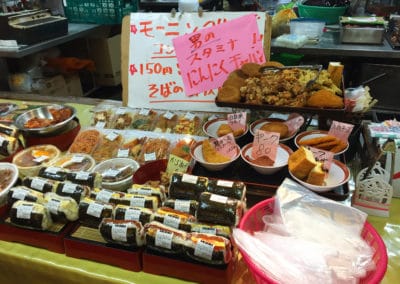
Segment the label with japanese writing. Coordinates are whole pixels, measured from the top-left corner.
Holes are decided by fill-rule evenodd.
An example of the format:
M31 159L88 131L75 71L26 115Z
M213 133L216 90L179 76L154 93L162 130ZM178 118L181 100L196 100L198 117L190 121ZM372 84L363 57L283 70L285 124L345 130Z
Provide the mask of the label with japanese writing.
M106 122L104 121L98 121L95 126L97 128L105 128L106 124Z
M151 188L141 187L140 189L139 187L138 194L140 195L144 195L148 196L152 195L152 190Z
M170 227L175 228L179 228L180 220L179 216L171 215L168 214L164 216L163 224Z
M125 158L129 157L129 154L130 150L128 149L118 149L117 157L121 158Z
M119 175L121 171L119 170L121 169L116 169L111 168L107 169L107 170L103 172L102 176L105 177L115 177Z
M82 163L84 161L85 157L81 155L73 155L71 159L71 162L74 163Z
M168 161L166 171L169 175L170 174L174 172L186 172L190 164L191 163L185 160L175 155L171 154L170 153Z
M58 174L56 173L63 170L58 167L49 166L51 167L47 167L45 170L45 173L54 174Z
M211 260L212 258L213 253L214 249L214 245L203 240L199 240L196 244L194 254L196 256L204 259Z
M347 143L348 139L348 138L350 135L354 126L353 124L343 123L344 122L333 121L332 123L329 131L328 134L336 137L342 141Z
M90 178L90 174L89 172L79 171L80 172L76 172L75 179L80 180L88 180Z
M246 112L239 112L241 113L237 113L227 114L227 120L229 125L234 131L242 129L244 130L246 127L247 120L247 116Z
M117 109L115 113L117 115L122 115L126 114L127 110L126 108L121 107L117 108Z
M169 111L168 111L163 115L166 119L171 120L173 117L174 115L175 114Z
M33 204L22 204L22 205L17 207L16 217L22 219L30 219L33 209Z
M32 160L37 163L41 163L47 160L48 158L49 160L49 157L44 155L37 157L34 159Z
M182 182L190 183L192 184L196 184L198 180L198 176L191 175L187 174L183 174L182 177Z
M111 236L114 241L118 241L125 242L127 241L127 229L128 229L126 224L112 224L111 232Z
M97 194L95 199L99 201L106 202L107 204L110 200L113 194L114 193L110 190L103 189L101 190L97 193Z
M40 178L34 178L31 180L31 184L30 186L31 188L39 191L43 191L43 189L46 184L46 180L44 180Z
M210 201L212 201L225 204L226 202L227 204L228 198L228 197L216 194L211 194Z
M171 250L172 244L173 233L161 230L158 230L155 237L155 245L158 247L166 248Z
M130 206L139 207L145 207L145 197L139 196L135 196L130 199Z
M12 194L12 198L20 200L24 200L25 198L29 193L29 191L25 189L21 188L17 188L15 189L14 189Z
M144 116L148 116L150 112L150 109L141 109L139 113L139 114Z
M137 208L128 208L125 212L125 220L132 220L139 221L141 213L141 210Z
M104 207L104 205L96 202L91 202L93 203L90 203L87 209L87 214L95 217L98 218L100 217Z
M264 31L266 18L265 12L205 12L200 18L197 13L184 13L177 17L172 17L170 13L132 13L130 19L129 51L128 74L128 89L127 106L137 108L153 108L174 110L181 109L193 111L229 112L229 108L222 108L215 105L215 99L218 92L216 88L223 84L218 83L216 87L203 91L190 97L186 96L184 88L183 77L189 79L187 74L183 73L180 68L172 40L178 36L196 32L206 28L213 27L226 23L243 16L251 14L255 18L259 31ZM258 37L255 32L247 33L244 38L240 29L230 33L237 33L237 37L228 37L215 42L211 39L206 43L210 45L211 54L207 49L201 55L204 60L214 55L218 55L221 60L201 65L191 75L191 81L199 86L211 82L215 82L214 77L226 77L231 70L240 68L243 62L256 62L261 63L265 62L264 51L254 47L266 41L261 33ZM243 52L239 51L238 46L245 46L246 48ZM201 37L196 43L202 41ZM185 61L189 62L191 57Z
M49 210L50 212L54 214L58 214L58 212L60 205L61 201L57 199L53 199L53 198L49 200L49 201L46 205L46 206Z
M174 209L179 211L189 213L190 211L190 200L188 200L176 199L174 203Z
M77 190L78 186L78 185L71 183L65 183L62 188L62 192L64 193L68 193L72 194L73 193Z
M296 131L303 125L304 121L304 117L296 114L297 115L289 116L289 118L285 123L288 127L289 133L293 133Z
M225 156L228 157L232 158L236 156L238 151L236 142L234 137L232 133L228 134L217 138L218 139L211 140L216 150L216 151Z
M189 112L187 112L184 117L186 119L190 121L194 120L195 116L193 113Z
M200 229L200 233L210 234L215 235L217 234L217 230L215 228L205 227L201 227Z
M234 183L235 182L223 180L217 180L217 186L232 188Z
M119 134L115 132L111 132L106 135L106 139L108 139L110 141L114 141L119 135Z
M329 171L334 155L334 153L332 152L323 150L308 146L307 148L312 152L316 161L323 162L323 169L327 171Z
M144 159L146 162L153 161L157 159L156 154L157 153L153 152L151 153L145 153L144 155Z
M279 142L280 134L275 132L269 132L261 130L257 130L254 136L254 137L251 154L254 159L265 156L272 160L273 161L275 161L277 153Z

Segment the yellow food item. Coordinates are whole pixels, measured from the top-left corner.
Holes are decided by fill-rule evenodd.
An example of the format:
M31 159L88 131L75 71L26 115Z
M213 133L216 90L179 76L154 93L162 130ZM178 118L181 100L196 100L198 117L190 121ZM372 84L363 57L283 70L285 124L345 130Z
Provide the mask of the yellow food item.
M343 108L344 106L344 102L342 97L336 95L331 91L325 89L321 89L313 93L307 100L307 106L315 107L328 108Z
M333 82L336 86L340 88L341 86L342 79L344 66L339 62L330 62L327 69Z
M309 174L310 172L317 164L312 152L304 147L300 147L297 151L293 152L289 157L288 162L288 167L290 172L296 177L302 180L306 178Z
M220 137L228 134L233 132L232 128L227 124L221 124L218 129L217 132L217 136Z
M311 184L320 186L324 185L325 178L326 176L326 172L322 169L323 163L319 162L317 162L317 164L309 173L307 177L306 182Z
M208 139L206 140L204 140L202 144L202 153L204 158L206 162L211 163L222 163L230 161L230 158L223 155L217 152L215 148L210 142Z

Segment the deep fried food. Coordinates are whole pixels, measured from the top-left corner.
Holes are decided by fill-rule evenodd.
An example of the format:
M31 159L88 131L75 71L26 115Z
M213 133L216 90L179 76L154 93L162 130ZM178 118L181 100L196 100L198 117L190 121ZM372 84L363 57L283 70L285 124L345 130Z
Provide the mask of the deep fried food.
M283 67L285 66L281 63L276 61L268 61L266 62L262 64L261 63L261 67L276 67L278 68Z
M236 77L238 78L229 78L224 82L222 86L232 86L238 89L239 89L246 84L245 79L240 77Z
M233 71L229 74L227 79L238 79L236 78L244 79L248 78L248 74L247 76L241 69L237 69Z
M289 133L289 129L287 125L285 123L281 122L273 121L275 122L270 122L265 124L260 127L261 130L271 132L276 132L280 134L280 139L286 138L287 137Z
M336 153L343 151L347 146L347 143L343 141L340 141L336 146L330 149L331 152Z
M343 108L344 106L343 98L334 94L333 92L325 89L322 89L315 92L308 98L307 102L307 106L325 108Z
M261 75L260 70L261 65L256 63L246 63L242 65L241 69L244 73L250 77L255 77Z
M216 151L215 147L211 144L209 140L207 139L208 140L204 140L202 144L202 153L205 161L211 163L222 163L230 161L230 158L223 155Z
M232 133L234 137L237 137L243 134L244 133L244 129L242 128L238 128L240 129L233 130L229 124L221 124L218 129L217 132L217 136L220 137L226 135L230 133Z
M223 86L218 92L217 100L221 102L228 102L233 103L240 102L241 98L240 91L239 89L234 87L234 86L229 85L227 86Z
M340 140L339 139L335 139L335 140L322 143L321 143L317 145L316 144L317 148L325 150L329 150L336 146L340 143Z
M332 141L335 141L337 138L333 136L329 135L323 135L325 136L318 137L302 140L301 140L297 143L302 146L313 146L313 147L319 144Z

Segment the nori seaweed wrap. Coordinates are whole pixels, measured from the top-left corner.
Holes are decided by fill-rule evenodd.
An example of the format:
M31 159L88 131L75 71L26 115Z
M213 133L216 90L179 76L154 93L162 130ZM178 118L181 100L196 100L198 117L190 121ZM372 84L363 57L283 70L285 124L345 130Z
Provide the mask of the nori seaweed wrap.
M209 180L207 187L207 191L213 193L229 197L243 201L245 199L246 191L246 186L243 182L237 181L229 181L223 180L216 179L212 180Z
M90 198L99 201L107 203L118 204L120 203L120 199L126 194L122 193L124 192L114 191L107 189L94 188L90 193Z
M158 208L159 205L158 198L155 196L128 194L124 194L119 201L119 204L128 205L128 206L137 207L142 207L152 209L154 210Z
M99 229L102 236L106 242L135 247L139 247L144 245L144 229L141 223L137 221L131 220L116 220L105 218L100 224Z
M101 187L102 181L102 177L100 173L94 172L78 171L80 172L71 172L67 173L66 180L70 181L74 183L88 186L92 188L97 188Z
M153 212L151 209L138 207L132 207L120 204L115 207L114 212L114 219L117 220L131 220L140 221L143 225L152 221L153 219Z
M222 225L215 224L195 223L190 224L192 228L191 232L194 233L199 233L215 235L224 237L230 239L231 239L232 230L231 227Z
M65 169L58 167L51 166L47 167L42 167L39 171L38 176L44 178L60 181L65 181L68 173Z
M208 179L207 177L197 176L187 174L179 173L173 173L171 177L169 189L169 198L192 200L199 200L200 194L207 190Z
M12 206L10 210L10 218L11 224L21 227L32 229L43 230L47 230L52 224L52 220L49 212L47 208L43 205L38 203L27 201L17 200Z
M26 186L32 189L39 191L43 193L51 192L55 192L57 187L57 182L49 179L38 177L25 177L22 181L22 185Z
M157 209L153 216L154 221L157 221L165 225L170 227L188 232L192 231L191 230L191 222L195 222L196 219L195 216L169 208L170 207L162 207L158 209Z
M44 197L43 193L40 192L29 188L24 186L11 187L7 195L8 204L12 205L15 202L19 200L28 201L34 202L42 204L44 203Z
M56 193L61 196L67 196L72 198L79 204L82 199L88 195L90 191L90 187L73 183L69 182L59 182L56 189Z
M53 220L59 222L76 221L78 218L78 204L73 198L64 196L60 196L53 192L45 193L45 205L48 209L50 213Z
M85 226L94 228L98 228L100 223L103 218L111 218L113 213L113 205L108 203L104 203L99 201L96 201L86 197L80 202L79 207L79 219L81 223Z
M166 199L166 195L164 186L160 185L159 187L154 187L149 185L133 184L132 187L127 190L127 192L131 194L146 195L155 196L159 199L159 203L161 203Z
M198 206L198 201L194 200L173 199L172 199L168 199L164 201L163 205L164 207L168 207L182 212L188 213L195 216Z

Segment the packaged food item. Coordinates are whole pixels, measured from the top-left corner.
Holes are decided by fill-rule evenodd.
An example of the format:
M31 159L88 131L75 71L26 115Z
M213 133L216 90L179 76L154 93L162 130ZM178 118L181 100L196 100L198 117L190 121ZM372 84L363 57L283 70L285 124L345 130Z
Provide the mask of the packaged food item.
M237 226L243 213L243 205L239 200L220 195L215 194L207 192L203 192L200 196L199 205L196 216L198 221L207 223L224 225L231 226Z
M119 204L115 207L114 212L114 216L113 216L115 220L131 220L140 221L143 225L153 221L153 210L146 208L140 207L136 207Z
M211 193L213 193L225 196L244 201L246 196L246 186L243 182L237 181L229 181L218 179L211 179L213 180L209 180L207 187L207 191Z
M38 191L44 193L51 192L55 192L58 183L56 181L44 178L38 177L25 177L22 181L22 185Z
M60 154L60 150L56 147L52 145L39 145L33 146L28 148L16 154L13 159L13 163L17 165L20 169L24 170L28 168L35 167L39 167L43 165L47 165L56 159Z
M123 140L123 139L122 135L115 132L109 132L109 133L105 135L98 146L94 151L92 155L96 162L100 162L111 158L116 157L119 148Z
M50 192L45 194L44 198L46 203L44 204L49 211L52 218L52 220L61 222L72 221L76 221L78 218L78 204L73 198L64 196L60 196L54 192Z
M18 137L19 131L15 126L11 126L4 124L0 123L0 134L4 134L8 136L10 136L16 138Z
M101 223L99 227L100 232L105 241L109 243L113 243L122 245L135 247L139 247L144 245L144 229L141 223L137 221L133 220L115 220L108 218L104 218Z
M88 129L80 132L74 140L69 149L69 153L75 153L92 154L92 153L98 145L102 139L102 135L98 130L94 129Z
M207 177L197 176L174 172L171 177L169 189L169 196L170 198L190 200L199 200L200 194L206 191L208 182L209 181Z
M47 230L52 224L52 220L49 212L47 208L43 205L38 203L27 201L17 200L12 206L10 210L10 218L11 224L21 227L32 229L43 230Z
M191 232L207 234L215 235L224 237L230 239L231 237L232 231L231 227L222 225L214 224L198 223L196 222L191 224Z
M164 186L160 185L156 187L154 186L137 184L133 184L132 187L127 190L128 193L142 195L148 195L157 197L160 204L166 199L166 195Z
M231 244L230 240L221 236L217 236L208 234L198 233L191 233L189 236L189 240L188 245L184 247L185 253L191 258L204 263L215 265L222 265L226 264L230 262L232 258L232 251Z
M163 202L163 206L171 208L175 210L191 214L191 215L195 216L198 206L198 201L194 200L173 199L168 199Z
M158 114L156 111L149 109L142 109L136 114L135 115L133 119L132 128L140 130L149 131L153 129L154 122L156 121Z
M17 138L1 133L0 134L0 155L6 156L6 157L11 155L16 152L19 147L19 143Z
M197 116L192 113L188 112L188 113L179 116L177 123L174 128L173 133L181 134L185 134L196 135L200 132L201 126L201 117Z
M124 194L124 196L120 198L119 203L120 204L136 207L140 207L152 209L154 210L158 208L159 206L158 198L156 196L152 196L135 194Z
M78 171L80 172L69 172L66 177L66 180L77 184L84 185L88 186L92 188L96 188L101 187L102 179L102 175L96 172Z
M129 158L112 158L114 159L109 159L102 162L98 164L94 167L93 171L100 173L102 177L103 187L106 187L106 183L113 183L122 181L132 177L135 171L139 168L139 164L135 161Z
M59 182L57 185L56 191L55 191L58 195L63 196L67 196L72 198L79 204L82 199L88 195L90 191L90 187L83 185L76 184L71 182Z
M8 193L7 199L8 204L12 205L15 202L19 200L25 201L29 201L38 203L43 204L44 202L44 197L43 193L39 192L40 191L33 190L28 187L24 186L11 187Z
M142 164L151 161L163 159L166 159L168 155L170 146L171 145L170 141L164 138L148 138L143 145L139 158L138 162Z
M55 180L59 181L63 181L66 180L67 172L67 171L62 168L53 166L44 166L46 167L42 167L39 171L38 176L43 178Z
M96 127L99 128L110 128L112 125L113 110L115 106L107 105L103 105L93 110L93 116L91 125Z
M171 133L173 130L176 124L178 119L178 115L173 113L169 111L167 111L167 112L159 116L159 117L154 127L153 131L156 132L167 133Z
M120 107L115 110L115 111L113 119L112 128L115 129L128 129L132 126L134 114L132 109L124 107Z
M182 212L168 207L159 207L155 212L153 216L154 221L157 221L166 225L170 227L186 231L186 232L190 232L191 230L191 222L195 222L196 220L195 216L191 215L192 214Z
M184 231L175 229L162 224L156 221L153 221L145 225L145 234L146 246L151 249L165 253L169 254L178 255L184 255L184 248L188 242L188 233Z
M85 226L94 228L98 228L100 223L103 218L111 218L113 213L113 205L111 204L98 201L85 197L79 204L79 219L81 223Z
M146 137L142 137L140 138L134 138L127 141L122 144L121 149L126 149L129 151L128 156L137 161L139 160L140 155L143 145L145 142L147 138Z
M180 139L172 148L170 152L170 155L174 155L185 160L189 162L192 160L190 153L190 149L191 147L195 142L195 140L190 138L186 138L184 139Z
M93 188L90 193L90 198L95 200L107 203L118 204L119 204L121 197L125 196L124 195L124 193L116 191L114 191L106 189L97 188Z
M74 172L81 171L91 171L95 165L95 161L90 155L81 153L77 153L75 154L66 154L60 157L53 162L52 165L53 166L62 168L68 171Z

